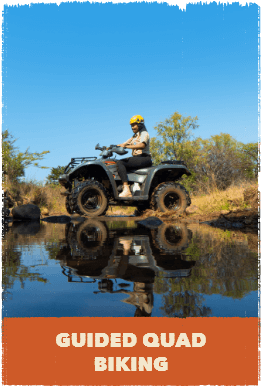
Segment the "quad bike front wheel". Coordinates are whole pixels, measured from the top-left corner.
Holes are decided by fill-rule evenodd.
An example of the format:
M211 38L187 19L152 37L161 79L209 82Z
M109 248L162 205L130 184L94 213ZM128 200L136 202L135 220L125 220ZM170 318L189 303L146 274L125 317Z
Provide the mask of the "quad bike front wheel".
M87 216L92 217L100 216L106 212L108 207L108 198L106 190L102 184L93 180L89 180L91 181L86 181L78 185L74 190L72 194L73 204L73 208L76 213Z
M73 209L72 196L71 194L67 196L66 199L65 205L66 209L69 214L73 214L74 209L73 211Z
M87 220L79 226L77 233L77 239L78 247L81 248L81 252L88 255L93 254L98 254L103 250L103 246L106 240L107 236L107 229L104 223L100 221L96 220Z
M181 185L177 183L169 182L165 182L167 183L162 183L157 187L152 194L152 200L155 210L160 210L161 212L174 211L178 214L180 214L184 212L186 208L190 205L191 202L188 191Z
M134 215L137 216L142 216L150 207L149 203L147 201L143 204L136 205L136 209Z

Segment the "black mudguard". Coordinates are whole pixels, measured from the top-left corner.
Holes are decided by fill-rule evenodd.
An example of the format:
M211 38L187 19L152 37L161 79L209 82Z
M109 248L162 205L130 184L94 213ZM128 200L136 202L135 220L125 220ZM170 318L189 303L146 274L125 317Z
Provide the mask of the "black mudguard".
M97 167L97 169L102 169L103 171L106 175L109 180L110 183L113 190L114 197L117 197L118 194L117 189L116 183L112 173L111 172L102 161L98 160L94 161L88 162L79 165L71 171L68 175L69 180L71 181L79 176L83 174L85 175L88 174L88 173L90 169L90 175L92 175L92 171L94 171L94 167Z

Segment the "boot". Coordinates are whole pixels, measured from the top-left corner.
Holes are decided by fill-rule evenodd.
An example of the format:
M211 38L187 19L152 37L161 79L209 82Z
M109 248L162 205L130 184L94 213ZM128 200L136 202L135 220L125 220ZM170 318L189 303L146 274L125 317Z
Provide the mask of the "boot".
M124 185L123 190L121 194L119 194L119 197L132 197L132 194L130 190L129 185Z

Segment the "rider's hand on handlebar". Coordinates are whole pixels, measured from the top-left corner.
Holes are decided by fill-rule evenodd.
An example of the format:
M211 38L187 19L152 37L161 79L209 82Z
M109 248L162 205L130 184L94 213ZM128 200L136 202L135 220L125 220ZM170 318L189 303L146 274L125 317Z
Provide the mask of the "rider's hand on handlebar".
M117 146L125 148L125 145L123 144L118 144Z

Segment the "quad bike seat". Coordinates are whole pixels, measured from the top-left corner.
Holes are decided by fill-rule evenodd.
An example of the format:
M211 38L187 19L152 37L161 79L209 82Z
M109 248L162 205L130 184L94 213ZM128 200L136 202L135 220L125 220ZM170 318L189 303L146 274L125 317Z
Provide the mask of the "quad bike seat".
M145 168L133 170L129 170L128 173L135 173L141 175L148 175L152 169L152 167L147 167Z

